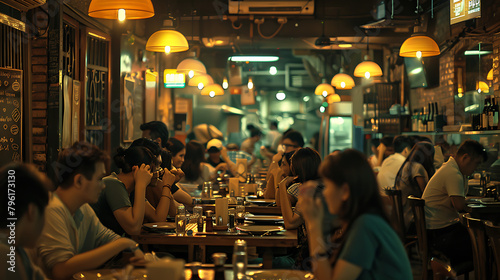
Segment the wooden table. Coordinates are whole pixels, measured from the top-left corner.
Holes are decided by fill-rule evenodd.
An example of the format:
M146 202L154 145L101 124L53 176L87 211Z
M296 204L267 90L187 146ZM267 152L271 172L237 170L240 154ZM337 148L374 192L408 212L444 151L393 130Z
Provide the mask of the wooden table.
M267 206L249 205L245 205L245 211L254 214L278 215L281 215L281 208L276 206ZM204 211L210 210L215 212L215 204L200 204L200 206L202 206ZM237 206L235 205L229 205L229 208L234 208Z
M470 213L471 217L483 220L489 220L495 222L500 222L500 204L488 204L474 203L472 204L470 203L466 205L465 210L466 212Z
M237 239L242 239L246 241L248 247L264 248L263 263L263 268L272 268L272 262L276 249L281 248L281 249L294 247L298 245L297 234L297 230L288 230L275 235L259 236L254 236L241 234L237 235L219 235L217 234L203 235L203 233L196 233L192 236L177 236L173 234L155 233L143 231L138 235L131 237L140 244L146 247L144 251L147 251L147 245L151 244L158 245L188 245L188 261L192 262L194 258L196 246L201 252L202 263L206 263L206 246L227 246L232 247Z

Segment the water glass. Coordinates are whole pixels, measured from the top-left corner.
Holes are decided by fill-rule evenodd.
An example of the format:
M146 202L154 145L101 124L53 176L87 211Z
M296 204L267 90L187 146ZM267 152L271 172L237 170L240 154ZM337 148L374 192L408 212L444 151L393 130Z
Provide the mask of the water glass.
M241 205L237 205L236 208L235 213L235 217L237 224L244 224L245 214L245 206Z
M246 279L247 259L247 247L246 242L247 241L239 239L235 241L234 245L233 254L233 259L232 261L233 265L233 275L234 275L233 279Z
M203 198L212 198L213 196L213 183L211 182L204 182L202 191L201 196Z

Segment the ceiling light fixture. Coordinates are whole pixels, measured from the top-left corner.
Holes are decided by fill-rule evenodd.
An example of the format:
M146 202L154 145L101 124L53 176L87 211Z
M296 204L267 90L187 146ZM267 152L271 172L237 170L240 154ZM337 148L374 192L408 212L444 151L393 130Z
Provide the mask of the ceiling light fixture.
M181 52L186 51L190 48L187 41L183 34L175 30L169 29L163 29L158 31L157 31L150 36L146 44L146 50L154 52L164 52L168 54L172 52Z
M487 80L493 80L493 69L490 69L487 75Z
M151 0L92 0L89 6L88 15L95 18L110 19L118 19L122 21L126 19L142 19L149 18L154 16L154 9Z
M334 88L329 84L325 83L322 83L318 85L315 90L315 95L320 95L324 97L325 97L331 94L334 94L335 92Z
M369 60L369 39L368 35L366 36L367 40L367 53L364 58L364 61L358 64L355 69L354 72L354 76L359 77L364 77L368 79L371 77L375 77L382 76L383 74L382 70L378 64L374 62Z
M280 92L276 93L276 99L280 101L282 101L286 98L286 94L282 91L278 91Z
M186 58L180 62L177 67L177 72L180 73L188 74L188 78L192 78L196 75L201 74L205 74L207 73L205 65L202 62L195 58Z
M338 44L338 47L343 48L348 48L352 47L352 44L345 43L343 44Z
M269 73L272 75L276 75L277 73L277 67L275 66L271 66L269 70Z
M237 62L274 62L279 60L279 57L277 56L243 56L240 55L236 56L231 56L227 59L230 61Z
M254 86L253 81L251 77L249 77L247 87L248 85L248 89L253 89Z
M341 64L342 66L338 74L335 75L332 79L330 84L337 89L344 90L352 89L355 85L355 83L353 79L350 75L344 73L344 67L343 69L344 63L344 58L345 57L341 56Z
M341 100L341 99L340 95L339 95L335 93L335 94L328 95L326 98L328 104L331 104L336 102L340 102Z
M201 90L201 95L207 95L213 98L213 97L217 96L224 95L224 91L222 87L218 84L212 84L208 85Z
M226 77L225 76L223 80L222 87L224 89L228 89L228 81Z
M198 74L189 80L188 85L189 86L197 86L200 90L204 88L206 86L214 83L213 79L210 75L206 74Z
M482 55L489 54L492 52L490 51L486 51L482 50L484 51L476 50L466 50L464 53L464 55Z

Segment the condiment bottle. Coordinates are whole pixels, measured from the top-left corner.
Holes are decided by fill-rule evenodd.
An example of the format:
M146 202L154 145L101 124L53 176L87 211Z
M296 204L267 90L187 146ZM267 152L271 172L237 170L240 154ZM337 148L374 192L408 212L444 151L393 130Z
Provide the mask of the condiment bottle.
M224 253L214 253L212 256L214 263L215 266L214 271L214 280L225 280L225 278L224 265L227 258L226 254Z
M209 210L207 210L206 212L206 216L205 223L206 221L205 230L207 232L213 232L213 211Z

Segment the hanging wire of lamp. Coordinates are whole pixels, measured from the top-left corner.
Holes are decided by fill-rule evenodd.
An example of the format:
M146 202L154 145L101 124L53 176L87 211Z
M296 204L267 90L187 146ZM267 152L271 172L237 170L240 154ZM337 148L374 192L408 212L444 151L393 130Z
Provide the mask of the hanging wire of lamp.
M319 95L324 97L328 97L327 96L335 93L335 91L333 87L331 85L324 82L323 82L316 87L315 91L315 95Z
M339 73L334 76L331 81L331 85L335 87L336 89L345 90L352 89L355 85L355 83L353 79L350 75L344 73L343 64L343 56L341 56L342 62L341 61L342 67L339 72Z
M355 69L354 72L354 76L357 77L364 77L368 79L371 77L375 77L382 76L383 74L382 70L378 64L374 62L369 60L369 54L368 56L369 50L369 38L370 37L366 36L367 40L367 53L364 58L364 61L358 64Z
M331 94L326 97L326 100L328 104L331 104L336 102L340 102L341 100L340 95L336 94L336 93L332 94Z
M89 6L88 15L95 18L112 19L118 19L122 21L126 19L142 19L149 18L154 16L154 9L151 0L92 0Z
M210 75L206 74L200 74L195 76L189 80L188 85L189 86L197 86L200 90L204 88L205 86L210 85L214 83L213 79Z
M195 58L186 58L178 64L177 69L176 69L178 73L183 73L188 74L188 78L192 78L196 75L202 74L206 74L206 68L204 64L202 62Z
M207 95L213 98L213 97L217 96L224 95L224 91L222 87L218 84L212 84L205 86L201 91L201 95Z

